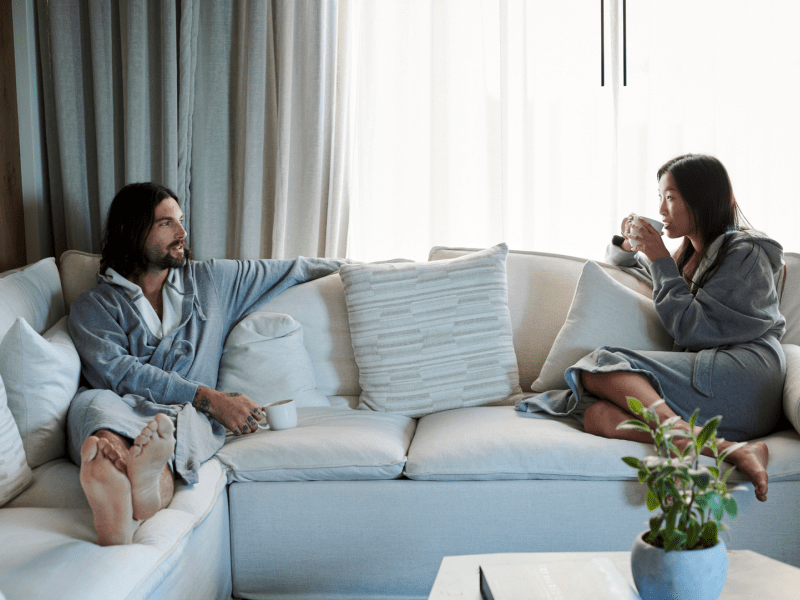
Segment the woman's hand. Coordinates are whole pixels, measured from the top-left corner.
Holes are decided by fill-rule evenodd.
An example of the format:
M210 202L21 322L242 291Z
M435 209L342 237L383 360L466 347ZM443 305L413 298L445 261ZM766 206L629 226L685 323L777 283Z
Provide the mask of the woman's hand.
M663 241L662 237L663 233L656 231L652 225L644 220L634 220L636 215L630 215L627 220L627 226L623 223L623 235L626 239L622 245L623 249L628 249L624 246L630 246L630 249L644 253L651 262L666 257L671 256ZM631 245L630 241L638 242L638 245Z

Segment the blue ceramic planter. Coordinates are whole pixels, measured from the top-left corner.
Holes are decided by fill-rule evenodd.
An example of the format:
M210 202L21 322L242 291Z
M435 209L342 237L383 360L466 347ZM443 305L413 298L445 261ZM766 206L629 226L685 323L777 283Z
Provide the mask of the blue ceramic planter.
M632 549L631 560L632 574L642 600L716 600L719 596L726 580L728 564L726 545L720 540L715 547L698 550L666 552L643 541L643 535L648 532L644 532L636 538Z

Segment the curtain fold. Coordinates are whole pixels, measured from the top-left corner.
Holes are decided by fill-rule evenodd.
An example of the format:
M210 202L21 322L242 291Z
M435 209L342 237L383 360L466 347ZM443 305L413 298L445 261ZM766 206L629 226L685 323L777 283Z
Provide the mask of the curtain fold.
M340 4L349 10L355 2L271 0L229 3L194 0L90 0L86 4L63 0L38 0L49 180L55 254L71 248L98 253L103 222L113 196L126 182L155 180L175 190L184 211L191 244L198 259L315 256L342 256L346 253L351 151L352 85L339 85L339 71L352 54L340 53L339 27L347 23L340 13Z

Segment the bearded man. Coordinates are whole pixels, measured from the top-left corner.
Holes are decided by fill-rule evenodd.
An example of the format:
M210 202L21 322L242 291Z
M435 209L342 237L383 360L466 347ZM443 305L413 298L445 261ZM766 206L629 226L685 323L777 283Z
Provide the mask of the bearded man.
M122 188L111 203L104 231L97 287L87 291L70 307L69 330L81 358L84 384L72 402L68 416L68 442L71 459L81 466L80 480L93 512L99 545L130 544L139 521L148 519L171 502L176 477L195 484L200 465L214 455L225 442L225 427L242 436L253 432L264 414L254 401L242 394L215 390L224 341L235 324L265 301L293 285L330 274L347 261L340 259L299 258L295 260L226 260L192 261L183 224L183 215L175 193L156 183L135 183Z

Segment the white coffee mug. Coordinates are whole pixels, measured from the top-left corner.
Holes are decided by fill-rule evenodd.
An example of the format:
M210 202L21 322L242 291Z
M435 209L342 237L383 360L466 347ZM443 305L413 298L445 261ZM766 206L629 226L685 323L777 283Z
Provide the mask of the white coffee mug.
M641 220L647 221L658 233L663 229L664 225L663 223L657 220L651 218L639 216L637 215L634 220L638 226L642 226ZM629 240L631 247L638 246L641 242L631 239Z
M262 408L266 418L261 421L266 423L266 425L258 424L259 428L264 429L270 429L274 431L297 427L297 416L296 405L293 399L287 399L268 404Z

